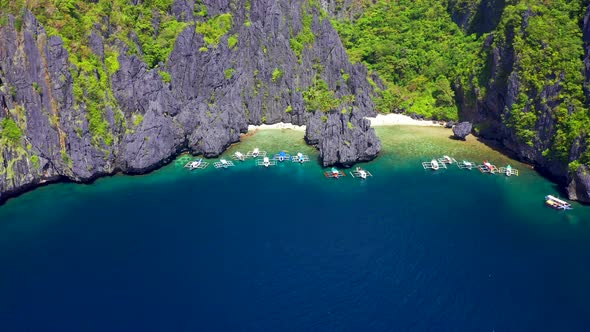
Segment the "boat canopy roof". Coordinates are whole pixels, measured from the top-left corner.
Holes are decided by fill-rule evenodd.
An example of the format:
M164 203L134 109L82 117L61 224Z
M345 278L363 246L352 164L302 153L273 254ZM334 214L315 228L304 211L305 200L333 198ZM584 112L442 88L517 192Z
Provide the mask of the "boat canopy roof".
M285 155L286 157L286 153L283 151L282 150L279 154L279 155L284 157Z

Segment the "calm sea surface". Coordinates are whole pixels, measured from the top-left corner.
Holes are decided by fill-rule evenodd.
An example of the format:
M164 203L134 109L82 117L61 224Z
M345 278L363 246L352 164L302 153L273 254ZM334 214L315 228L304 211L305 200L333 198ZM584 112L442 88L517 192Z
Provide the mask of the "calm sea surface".
M377 129L385 148L379 159L362 165L375 175L364 182L348 176L339 180L325 179L317 162L317 151L304 145L302 132L273 130L257 132L226 152L247 151L256 146L273 153L283 150L309 153L313 162L302 165L288 163L267 170L248 161L228 170L205 169L190 172L181 167L184 158L148 175L104 178L91 185L61 184L46 186L0 205L0 331L485 331L590 331L590 208L574 204L574 211L556 212L542 205L545 194L560 194L557 188L525 165L512 161L474 140L459 142L448 139L450 132L439 128L390 127ZM517 178L451 168L438 172L424 171L419 163L444 154L475 161L487 159L499 165L510 164L522 173Z

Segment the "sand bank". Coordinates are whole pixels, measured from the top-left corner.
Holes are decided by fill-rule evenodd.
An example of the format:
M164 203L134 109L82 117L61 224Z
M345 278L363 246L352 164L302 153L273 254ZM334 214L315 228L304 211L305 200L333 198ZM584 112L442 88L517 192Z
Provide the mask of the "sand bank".
M280 123L273 124L251 125L248 126L248 132L254 131L260 129L290 129L298 131L303 131L307 130L305 125L299 126L288 123L284 123L280 122Z
M409 116L402 114L395 114L379 114L375 117L366 117L371 122L371 126L378 126L401 125L424 126L444 126L440 123L435 121L427 120L418 120L414 119Z

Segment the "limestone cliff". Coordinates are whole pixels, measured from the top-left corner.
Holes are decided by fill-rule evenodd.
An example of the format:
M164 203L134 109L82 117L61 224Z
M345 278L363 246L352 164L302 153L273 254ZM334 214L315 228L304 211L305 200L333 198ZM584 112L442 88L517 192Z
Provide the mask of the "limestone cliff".
M463 77L455 85L462 118L474 122L478 136L497 141L521 159L535 165L537 169L562 185L567 191L570 198L589 203L588 170L587 132L588 124L588 97L581 92L584 82L582 58L584 52L581 41L576 36L579 32L588 30L588 15L583 22L583 26L570 18L577 16L583 8L578 8L573 1L570 8L543 6L513 5L503 8L498 26L487 31L488 25L474 25L476 21L471 15L477 15L477 10L467 12L467 18L455 13L460 22L471 22L464 25L468 28L490 33L484 40L480 54L481 62L478 70L473 72L471 76ZM560 26L562 36L546 32L549 27ZM587 35L583 36L587 45Z
M78 43L64 39L58 30L47 31L32 12L25 9L18 15L4 12L0 32L0 94L2 130L0 140L0 200L45 181L62 179L85 181L114 172L137 173L148 171L165 163L183 150L213 158L238 139L250 124L288 122L307 125L306 140L318 147L324 165L348 164L374 158L380 150L380 142L364 116L375 115L365 66L350 64L337 34L314 2L280 0L210 0L206 1L176 0L162 10L175 19L167 23L156 12L151 19L152 28L162 24L176 24L183 28L174 40L170 55L159 61L151 61L140 29L117 35L121 29L113 15L103 16ZM313 98L321 93L332 97L327 109ZM146 7L143 1L133 1L129 5ZM223 28L220 34L208 33L211 28ZM91 51L84 52L83 44Z

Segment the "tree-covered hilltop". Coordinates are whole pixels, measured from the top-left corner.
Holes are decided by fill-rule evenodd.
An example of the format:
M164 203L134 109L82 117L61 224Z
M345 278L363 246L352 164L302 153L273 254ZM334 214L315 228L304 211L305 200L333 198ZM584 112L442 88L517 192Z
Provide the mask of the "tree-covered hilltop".
M590 152L587 148L590 125L589 101L587 85L590 69L587 49L590 42L590 17L587 13L589 2L580 0L443 0L378 0L356 18L337 19L334 23L341 36L352 61L362 62L370 69L376 72L384 83L374 82L378 93L375 98L376 107L382 112L404 112L421 114L436 119L463 119L473 121L480 136L497 140L523 159L537 164L549 174L574 187L585 181L590 186ZM586 191L584 200L590 201L590 191Z
M457 119L458 112L451 84L464 70L468 69L479 46L477 36L465 34L452 20L443 1L433 0L418 1L406 0L397 1L381 0L365 10L362 16L355 20L342 20L334 22L352 61L365 63L369 69L376 71L384 82L384 89L377 88L379 97L376 98L376 106L380 112L399 112L403 110L437 119Z

